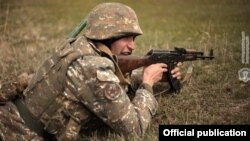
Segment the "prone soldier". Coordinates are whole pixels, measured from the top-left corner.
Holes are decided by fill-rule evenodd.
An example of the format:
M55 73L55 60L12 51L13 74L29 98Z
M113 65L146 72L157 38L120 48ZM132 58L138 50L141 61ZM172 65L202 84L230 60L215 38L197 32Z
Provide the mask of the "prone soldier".
M97 5L89 14L87 20L87 24L82 36L68 40L49 58L43 64L35 73L24 92L17 97L13 102L7 102L0 107L0 139L4 141L14 140L69 140L73 141L78 139L80 133L94 131L103 127L107 126L110 130L123 135L130 135L143 136L158 108L158 104L153 94L152 88L154 84L162 79L163 73L168 71L166 64L162 63L152 64L143 68L142 82L139 87L132 91L132 83L129 78L129 74L123 74L120 70L114 55L130 55L136 47L135 42L135 38L142 34L137 17L133 9L124 4L111 2ZM181 74L177 65L172 71L173 77L179 79Z

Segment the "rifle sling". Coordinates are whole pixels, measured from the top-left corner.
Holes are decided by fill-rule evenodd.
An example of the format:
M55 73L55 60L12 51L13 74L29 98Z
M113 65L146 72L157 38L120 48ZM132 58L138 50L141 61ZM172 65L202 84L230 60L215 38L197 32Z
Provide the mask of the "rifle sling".
M21 98L17 98L17 99L12 102L16 105L16 106L22 119L24 120L26 126L32 131L36 133L40 136L46 141L51 141L53 137L54 136L43 129L44 126L39 120L32 118L33 116L27 108L22 99Z

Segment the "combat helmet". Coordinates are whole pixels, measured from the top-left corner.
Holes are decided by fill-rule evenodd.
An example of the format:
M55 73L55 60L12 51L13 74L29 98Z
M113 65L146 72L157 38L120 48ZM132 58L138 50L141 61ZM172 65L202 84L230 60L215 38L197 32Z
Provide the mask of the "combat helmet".
M138 19L133 9L123 4L115 2L110 2L108 3L103 3L96 6L89 14L87 20L87 24L84 31L84 36L85 36L90 39L97 40L117 39L117 38L125 36L132 35L136 36L142 34L142 31L139 25Z

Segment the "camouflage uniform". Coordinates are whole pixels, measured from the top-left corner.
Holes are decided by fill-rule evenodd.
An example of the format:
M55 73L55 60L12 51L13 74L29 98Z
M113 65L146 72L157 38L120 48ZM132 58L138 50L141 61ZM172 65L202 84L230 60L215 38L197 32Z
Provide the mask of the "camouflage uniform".
M130 34L140 35L142 33L138 25L137 18L130 18L122 17L125 23L118 23L129 31L122 32L114 27L105 32L112 32L111 29L114 29L113 34L98 33L94 33L91 26L96 24L91 22L91 18L88 19L88 23L84 35L75 40L70 40L63 44L61 48L39 68L29 84L22 97L22 100L34 118L39 121L44 125L44 130L49 133L54 135L57 140L76 140L80 133L96 130L106 124L112 130L120 134L127 135L134 134L142 136L149 125L152 117L156 112L158 104L154 97L152 88L146 84L141 84L133 96L129 97L128 85L121 85L121 78L116 77L116 63L113 58L97 47L95 40L107 39L121 37ZM41 139L38 135L31 131L29 131L19 116L13 104L9 103L5 106L13 107L13 119L20 120L18 125L15 120L9 119L9 125L0 126L0 131L8 132L13 129L12 126L20 125L22 131L26 131L29 137L33 136L37 140ZM117 3L107 3L105 4L100 4L97 8L92 10L92 18L96 16L96 11L103 6L106 8L106 13L109 14L110 9L117 7L124 7L115 11L123 11L129 15L132 10L128 7ZM16 140L20 137L31 140L19 131L18 136L14 136L12 140ZM11 139L0 134L1 139L5 141ZM0 111L0 119L7 117L2 117L2 111L10 109L6 108ZM99 17L105 23L107 18ZM105 29L109 28L104 25ZM119 17L122 15L115 15ZM129 24L133 26L128 27ZM109 17L109 20L113 18ZM135 20L130 21L129 19ZM136 24L131 24L136 22Z
M3 141L43 141L43 138L39 136L34 132L29 129L29 128L25 126L25 124L23 120L20 116L18 110L17 110L15 105L11 102L9 102L3 105L0 105L0 140Z

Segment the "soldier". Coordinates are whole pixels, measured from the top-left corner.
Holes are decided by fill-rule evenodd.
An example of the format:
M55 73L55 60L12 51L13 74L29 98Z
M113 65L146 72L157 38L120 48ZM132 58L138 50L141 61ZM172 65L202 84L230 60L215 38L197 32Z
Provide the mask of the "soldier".
M132 95L131 90L129 76L124 77L119 68L113 55L130 55L135 48L135 38L142 33L136 14L130 7L120 3L103 3L98 5L89 13L86 27L83 32L83 35L75 39L68 40L47 60L43 64L34 75L24 93L12 103L8 102L1 106L0 113L0 137L3 141L16 140L77 140L80 133L85 133L97 130L101 127L107 126L110 130L123 135L134 135L143 136L150 123L151 119L156 113L158 104L153 95L152 85L161 80L163 73L167 71L167 65L162 63L150 65L143 69L142 82ZM179 78L180 74L178 65L172 72L173 76Z

